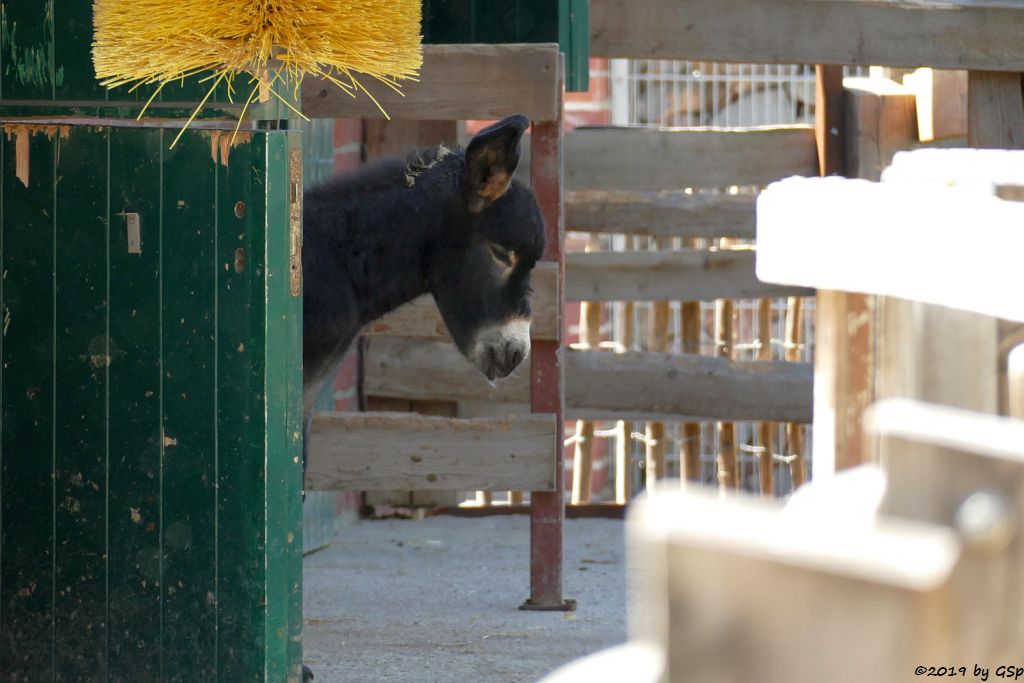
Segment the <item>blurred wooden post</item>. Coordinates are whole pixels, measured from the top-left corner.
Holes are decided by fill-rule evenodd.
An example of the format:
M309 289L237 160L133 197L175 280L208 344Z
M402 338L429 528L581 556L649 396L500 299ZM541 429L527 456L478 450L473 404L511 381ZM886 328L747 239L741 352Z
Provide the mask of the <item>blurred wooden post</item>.
M618 421L615 428L618 433L615 456L616 460L616 479L615 483L616 501L619 505L628 503L632 496L633 484L633 469L630 455L632 435L632 423L628 421ZM635 345L635 301L624 301L621 305L617 328L615 335L622 348L627 351L633 350ZM626 236L625 251L631 251L636 249L636 238L632 236Z
M863 415L875 398L876 296L819 289L816 299L815 332L816 336L813 450L816 476L824 476L868 461L876 449L863 430ZM847 176L878 181L896 152L913 146L917 140L917 114L915 97L897 84L885 79L857 78L848 80L845 92L845 160Z
M701 424L694 422L684 422L681 427L683 440L682 449L682 468L681 481L699 482L701 478ZM700 354L701 305L699 301L690 301L681 303L682 354ZM696 247L696 240L690 240L687 246Z
M645 439L646 461L646 482L648 489L657 481L664 479L666 475L666 458L665 425L663 421L647 421L646 426ZM668 351L669 301L658 301L653 303L649 325L648 351L653 352L664 353ZM659 237L655 242L658 251L669 245L667 238Z
M763 496L774 497L774 459L776 423L768 422L762 422L759 426L760 442L762 449L759 459L759 473L760 491ZM759 301L758 314L758 341L759 345L757 357L759 361L772 361L771 333L772 313L772 299L763 299Z
M572 499L572 504L589 503L591 498L593 459L593 444L595 425L592 420L577 420L575 436ZM600 342L601 302L581 302L580 307L579 338L582 348L595 350ZM587 238L587 252L599 251L601 247L599 235L592 233Z
M739 479L735 440L735 425L731 422L717 422L718 444L718 480L721 488L735 489L739 487ZM734 300L717 300L715 306L716 317L715 321L716 357L732 358L734 330L733 322L734 308ZM720 242L721 248L726 249L732 246L732 240L724 238Z
M785 359L790 362L796 362L800 360L800 349L803 339L802 310L804 301L799 297L789 297L787 304L785 345ZM791 460L791 469L792 485L794 490L805 483L804 454L804 438L803 425L796 423L787 423L786 427L787 443L787 453Z
M1008 371L1008 412L1009 416L1024 420L1024 345L1020 345L1010 352L1007 365Z

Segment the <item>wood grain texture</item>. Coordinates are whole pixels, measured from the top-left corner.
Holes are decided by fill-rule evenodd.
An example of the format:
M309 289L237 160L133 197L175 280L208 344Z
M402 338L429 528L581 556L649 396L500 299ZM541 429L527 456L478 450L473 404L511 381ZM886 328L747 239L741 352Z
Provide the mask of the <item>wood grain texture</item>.
M465 420L400 413L325 413L316 417L313 424L306 481L310 490L422 489L427 490L487 490L514 489L545 491L554 489L555 419L553 415L535 414L498 418Z
M602 419L681 419L688 416L706 419L797 421L810 421L812 372L810 364L772 361L745 362L695 355L679 355L645 352L614 353L570 350L561 353L566 375L566 408L570 417ZM503 403L526 403L529 398L528 377L522 376L490 383L462 357L453 345L440 342L382 337L372 339L366 352L366 395L404 399L479 400Z
M424 45L424 59L419 82L402 82L402 95L370 79L363 79L390 118L399 119L458 120L463 119L495 119L521 112L536 121L550 121L557 116L559 107L558 68L559 53L557 44L471 44L467 45ZM302 86L303 113L312 118L384 118L383 113L364 92L354 99L334 85L324 80L307 77Z
M1019 149L1024 148L1024 94L1022 90L1022 73L1002 73L987 71L969 71L968 76L967 108L968 112L968 146L978 148ZM1023 65L1018 71L1024 71Z
M878 181L882 172L889 164L897 151L909 149L918 143L917 116L917 102L914 95L890 81L882 79L857 78L847 79L845 94L845 128L846 176Z
M566 299L570 301L644 301L677 300L694 301L730 298L778 297L794 294L813 294L808 288L780 286L759 281L755 275L755 252L749 248L712 251L694 249L659 252L635 252L573 253L567 255Z
M755 235L755 197L751 195L705 194L690 194L683 192L645 192L585 191L569 192L566 197L566 223L569 230L609 233L620 233L689 238L714 238L726 236L752 240Z
M450 340L450 335L431 295L424 295L365 327L362 334L418 337L416 338ZM532 320L531 335L532 339L551 340L558 339L561 322L561 312L556 304L557 290L557 266L550 262L539 262L533 271L532 280L533 293L531 299Z
M1024 16L1019 3L1008 0L975 0L968 2L893 0L760 0L726 3L715 0L649 0L639 3L628 0L590 0L592 56L676 59L696 59L736 62L871 65L1024 71L1024 52L1019 39L1024 30Z
M779 127L735 130L707 129L578 128L566 137L566 185L569 190L649 191L723 187L738 185L763 185L793 175L814 176L819 173L814 132L811 127Z

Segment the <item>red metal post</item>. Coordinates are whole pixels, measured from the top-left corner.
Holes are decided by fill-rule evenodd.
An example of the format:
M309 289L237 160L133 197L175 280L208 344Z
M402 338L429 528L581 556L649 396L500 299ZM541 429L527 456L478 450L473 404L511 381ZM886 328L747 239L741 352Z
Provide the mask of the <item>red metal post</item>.
M564 498L564 411L563 370L558 352L562 342L562 332L560 324L557 341L534 340L531 352L531 411L539 413L553 413L557 416L554 492L531 492L531 583L530 596L520 609L543 610L572 610L576 603L562 598ZM562 113L559 105L556 121L533 122L531 138L532 143L531 170L533 189L546 224L547 243L544 259L558 263L558 293L556 301L560 321L563 304L564 254L562 127ZM560 94L564 86L560 74L558 87Z

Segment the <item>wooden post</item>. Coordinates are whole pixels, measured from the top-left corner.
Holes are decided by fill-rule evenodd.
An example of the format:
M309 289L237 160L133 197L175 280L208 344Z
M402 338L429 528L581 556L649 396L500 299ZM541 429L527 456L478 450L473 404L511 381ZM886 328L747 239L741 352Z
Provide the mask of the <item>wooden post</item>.
M1008 356L1008 413L1010 417L1024 419L1024 345L1019 345Z
M799 297L789 297L787 304L785 339L785 359L790 362L796 362L800 360L800 346L803 340L802 309L803 300ZM786 427L787 443L787 453L791 459L791 473L793 489L799 488L805 481L803 424L795 423L787 423Z
M557 434L555 448L555 490L551 492L532 492L531 497L531 582L530 596L520 609L545 610L574 610L575 602L563 600L563 528L565 511L564 490L564 375L559 356L561 329L555 341L533 340L531 356L531 412L556 414ZM562 188L563 171L562 148L562 108L560 100L556 116L553 121L533 122L531 140L531 174L533 189L545 221L547 242L544 259L558 264L559 280L556 302L557 310L562 310L564 279L564 211ZM564 92L564 72L558 76L558 92Z
M969 71L968 76L968 143L970 147L998 149L1024 149L1024 94L1022 90L1022 73L1013 73ZM1004 350L1016 346L1015 340L1024 332L1024 325L1006 322L999 326L998 341L1000 352L997 362L1000 372L1008 366ZM1009 408L1007 386L1000 376L999 412L1006 414Z
M720 487L735 489L739 487L738 464L735 441L735 425L731 422L717 422L718 444L718 479ZM716 301L715 336L715 355L724 358L732 358L734 330L733 322L734 308L734 300L725 299ZM725 238L720 241L721 248L726 249L731 246L732 240Z
M616 502L621 505L628 503L632 496L633 484L633 469L630 457L632 434L632 421L618 421L616 427L618 434L616 449L616 479L615 483L616 497ZM624 301L620 306L617 329L615 335L621 347L628 351L633 350L635 345L635 301ZM627 236L625 247L627 251L635 250L637 241L635 236Z
M762 450L759 459L759 473L760 491L763 496L774 497L774 460L776 424L771 422L762 422L759 426L759 434ZM758 339L759 345L757 357L760 361L772 361L771 333L772 313L772 299L763 299L759 301L758 314Z
M701 424L694 422L684 422L681 426L683 441L682 445L681 482L699 482L701 478ZM680 309L681 318L682 354L700 354L701 305L699 301L688 301L682 303ZM686 247L695 248L699 242L695 239L686 240Z
M666 475L666 458L665 423L660 421L647 421L646 426L646 483L649 490L656 481L664 479ZM665 301L653 302L649 327L648 352L666 353L668 348L669 302ZM660 250L668 246L666 238L660 237L655 240L656 248Z
M572 505L590 503L592 490L593 444L595 425L592 420L577 420L576 425L576 441L574 447L574 456ZM580 306L579 339L583 348L597 350L600 341L601 302L582 302ZM598 234L590 233L587 242L587 252L600 250L600 240Z

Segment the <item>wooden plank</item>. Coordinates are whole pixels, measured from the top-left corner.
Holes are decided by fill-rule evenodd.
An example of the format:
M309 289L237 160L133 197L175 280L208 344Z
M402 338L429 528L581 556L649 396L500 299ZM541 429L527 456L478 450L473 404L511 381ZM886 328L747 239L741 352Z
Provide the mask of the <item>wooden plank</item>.
M785 331L785 359L789 362L798 362L802 354L802 347L804 339L802 315L803 311L803 303L801 297L789 297L787 304ZM806 482L806 473L804 459L804 440L803 425L796 422L791 422L786 425L786 436L788 455L792 459L790 463L792 487L795 491Z
M431 490L486 490L517 489L547 491L554 489L556 423L554 415L535 414L498 418L465 420L400 413L327 413L316 416L313 423L306 482L310 490L422 489Z
M1024 31L1024 14L1013 0L972 0L968 2L952 2L901 0L756 0L740 3L723 3L717 0L649 0L640 4L629 0L591 0L591 52L592 56L703 60L737 62L871 65L1024 71L1024 54L1019 37Z
M967 72L963 70L943 70L924 67L902 77L903 83L907 91L915 96L919 141L926 142L963 138L967 137L968 125L967 102L968 80Z
M845 80L845 141L847 176L877 181L897 151L912 148L918 141L916 100L913 93L889 80L873 78L851 78Z
M439 120L494 119L517 113L525 114L535 121L550 121L558 115L560 98L558 75L559 50L556 44L472 44L468 45L425 45L423 64L418 82L403 81L401 94L368 78L363 80L390 118ZM311 118L385 118L365 92L353 99L334 84L307 76L302 85L302 109Z
M55 585L64 587L54 597L55 668L60 678L81 680L105 674L107 666L107 597L105 587L107 571L107 445L108 427L106 370L111 351L108 333L107 227L108 132L75 126L60 143L57 171L60 181L56 186L54 242L60 246L54 278L57 295L55 299L56 350L54 356L54 438L54 496L57 503L55 514Z
M377 335L404 336L430 339L451 340L450 336L433 299L430 295L424 295L365 327L362 334ZM542 261L537 264L532 275L533 293L531 299L532 320L531 327L531 339L553 340L558 338L561 324L561 312L556 304L558 267L551 263Z
M811 364L774 361L742 362L697 355L679 355L645 352L612 353L573 350L563 352L567 388L566 406L570 417L605 419L682 419L687 416L708 419L795 421L810 421ZM381 337L370 340L365 357L365 390L368 395L402 399L487 400L503 403L526 403L529 396L528 378L521 376L490 383L449 343ZM730 392L743 396L730 403ZM613 393L606 390L607 386L617 387Z
M7 680L56 679L53 655L56 592L54 588L55 553L59 542L53 535L56 518L54 412L56 398L53 373L56 354L54 269L56 264L54 213L56 138L42 133L25 133L0 138L2 210L2 279L3 283L2 380L0 395L0 599L0 669ZM21 155L30 170L25 181L16 174L17 157Z
M844 144L845 140L844 111L843 65L827 64L816 64L815 134L820 176L844 174L846 169Z
M160 304L161 244L160 233L161 153L171 141L162 132L115 128L110 131L110 157L126 161L111 164L109 184L110 202L108 219L110 227L109 262L110 292L110 336L122 358L109 366L109 414L118 418L109 421L109 462L121 464L111 468L108 485L109 532L108 571L110 623L109 628L109 674L111 678L160 678L160 530L161 410L160 334L162 314ZM117 213L138 213L140 221L141 254L130 254L125 218Z
M1018 73L1001 73L989 71L970 71L968 75L967 107L968 111L968 145L975 148L1024 149L1024 94L1022 90L1022 75ZM1018 71L1024 71L1023 65Z
M1024 634L1016 627L1017 617L1024 608L1024 593L1007 589L1006 578L1019 576L1024 569L1024 539L1016 532L1021 522L1020 493L1024 480L1024 422L1004 417L905 400L888 400L874 405L867 423L883 444L887 485L880 512L885 515L954 528L973 561L963 563L948 598L953 618L948 620L950 645L945 651L958 662L974 655L987 660L1002 652L1020 651L1024 644Z
M575 441L573 459L573 476L571 500L573 505L590 502L592 485L593 452L595 425L593 421L579 420L575 426ZM588 349L596 349L601 341L600 325L602 304L595 302L582 302L580 306L579 329L579 340L582 347ZM592 233L587 237L587 252L600 251L601 245L598 235Z
M209 135L189 130L172 150L163 151L162 264L162 428L161 507L160 524L163 541L161 563L162 605L161 652L163 656L162 672L171 677L184 677L191 671L197 676L214 678L217 674L216 653L210 648L196 648L196 642L213 642L217 624L216 605L206 596L216 593L216 534L199 532L216 529L216 455L211 445L216 443L215 321L209 312L215 309L218 260L215 250L217 218L215 173L218 165L211 157Z
M1008 386L1008 393L1007 406L1009 416L1024 420L1024 345L1015 347L1008 355L1007 362Z
M758 426L759 442L762 450L759 456L759 486L761 495L769 497L774 495L774 479L775 465L774 460L777 426L770 422L761 422ZM758 302L758 344L757 361L771 361L773 357L771 342L772 316L772 299L763 299Z
M620 354L570 352L566 354L567 377L566 400L571 414L612 419L619 417L686 420L690 418L730 420L763 420L809 422L811 415L811 365L801 363L733 361L714 357L632 352ZM615 392L606 392L601 387L616 386Z
M659 252L572 253L567 255L566 300L608 301L709 300L731 298L781 297L795 294L812 295L812 291L803 287L779 286L760 281L755 275L755 252L749 248L736 248L727 250L713 251L695 249Z
M872 489L857 485L850 490L820 491L818 507L791 513L775 501L725 495L708 489L664 490L643 499L628 513L627 532L634 565L629 577L631 641L652 643L664 656L661 681L757 681L761 683L901 681L913 667L949 651L946 626L953 618L947 596L961 556L958 534L945 526L855 515L828 502L862 500ZM815 647L793 657L792 637L813 640ZM857 530L842 534L830 520L833 515ZM779 613L786 613L785 628L779 626ZM865 639L864 633L892 635ZM851 641L866 644L851 650ZM745 647L732 647L740 639ZM824 616L821 605L830 605ZM676 617L685 608L686 618Z
M1024 322L1024 300L1017 294L1024 289L1024 270L1019 268L1018 254L1024 252L1024 204L983 196L969 196L963 190L922 184L871 184L860 180L822 179L791 179L771 186L759 196L757 277L766 282L895 296ZM822 222L820 216L828 209L833 220ZM839 205L843 211L830 210Z
M793 175L815 176L819 173L813 128L807 127L786 127L746 129L657 129L639 128L578 128L566 137L566 184L569 190L591 190L648 191L727 187L738 185L763 185Z
M638 234L667 237L698 238L715 238L725 236L752 240L755 235L755 196L751 194L736 195L675 192L631 192L582 190L568 193L566 199L566 223L568 229L593 232Z

